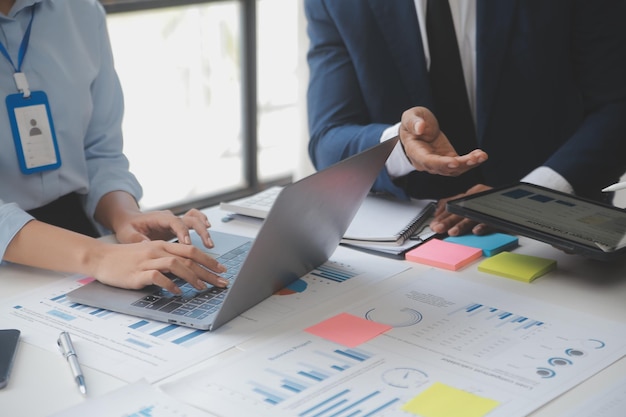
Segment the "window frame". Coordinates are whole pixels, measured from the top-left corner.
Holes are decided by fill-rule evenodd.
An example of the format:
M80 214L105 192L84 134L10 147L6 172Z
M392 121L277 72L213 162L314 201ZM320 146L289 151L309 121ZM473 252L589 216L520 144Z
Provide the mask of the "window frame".
M286 185L292 181L292 176L281 177L270 181L260 181L258 170L258 127L257 70L257 0L100 0L108 14L177 7L199 4L229 1L240 3L241 16L242 66L242 131L242 165L244 182L243 186L230 191L216 193L199 198L158 208L170 210L176 214L181 214L192 208L200 209L216 205L223 201L227 201L250 195L275 185Z

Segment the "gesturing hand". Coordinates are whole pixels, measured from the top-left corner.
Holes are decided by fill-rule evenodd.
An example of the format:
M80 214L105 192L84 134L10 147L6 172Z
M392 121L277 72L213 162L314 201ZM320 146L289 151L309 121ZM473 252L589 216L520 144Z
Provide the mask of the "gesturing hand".
M457 176L479 165L488 159L488 154L478 148L465 155L459 155L444 133L440 130L436 117L425 107L415 107L403 112L399 134L402 145L409 160L416 170L446 176Z

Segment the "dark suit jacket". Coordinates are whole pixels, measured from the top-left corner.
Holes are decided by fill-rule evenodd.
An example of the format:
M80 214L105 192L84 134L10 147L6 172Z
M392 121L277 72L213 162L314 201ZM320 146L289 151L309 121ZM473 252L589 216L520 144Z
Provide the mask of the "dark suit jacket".
M601 189L619 179L626 169L626 39L623 28L625 20L624 0L477 0L477 97L477 145L488 152L490 158L484 165L458 178L442 177L416 172L393 182L384 171L378 178L373 189L414 196L441 198L465 191L476 182L496 186L518 181L538 166L547 166L559 173L573 186L577 194L596 199L602 199ZM383 130L399 121L404 110L417 105L432 108L427 68L413 0L304 0L310 46L308 57L310 80L308 94L308 113L310 134L309 153L316 168L321 169L377 143ZM457 146L460 154L470 150Z

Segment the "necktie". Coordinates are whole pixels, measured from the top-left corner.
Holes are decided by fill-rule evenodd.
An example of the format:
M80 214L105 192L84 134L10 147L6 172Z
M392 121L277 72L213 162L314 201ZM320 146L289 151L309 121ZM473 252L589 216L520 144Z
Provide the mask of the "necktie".
M459 154L467 153L477 147L477 142L474 124L470 109L456 35L448 0L427 0L426 27L431 61L429 73L431 89L433 97L433 112L437 118L441 129L447 136Z

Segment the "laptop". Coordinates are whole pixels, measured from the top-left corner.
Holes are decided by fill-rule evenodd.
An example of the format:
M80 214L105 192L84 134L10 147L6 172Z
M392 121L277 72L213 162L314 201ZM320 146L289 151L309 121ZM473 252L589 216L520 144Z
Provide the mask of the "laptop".
M215 247L209 250L203 247L196 238L195 243L228 267L230 276L224 275L231 283L226 290L208 285L208 289L199 292L181 279L171 276L173 280L178 280L183 294L178 296L157 286L149 286L140 290L121 289L93 281L68 293L68 299L78 303L145 318L205 330L214 330L326 262L335 250L398 140L397 136L284 187L275 200L255 239L234 234L210 231Z

